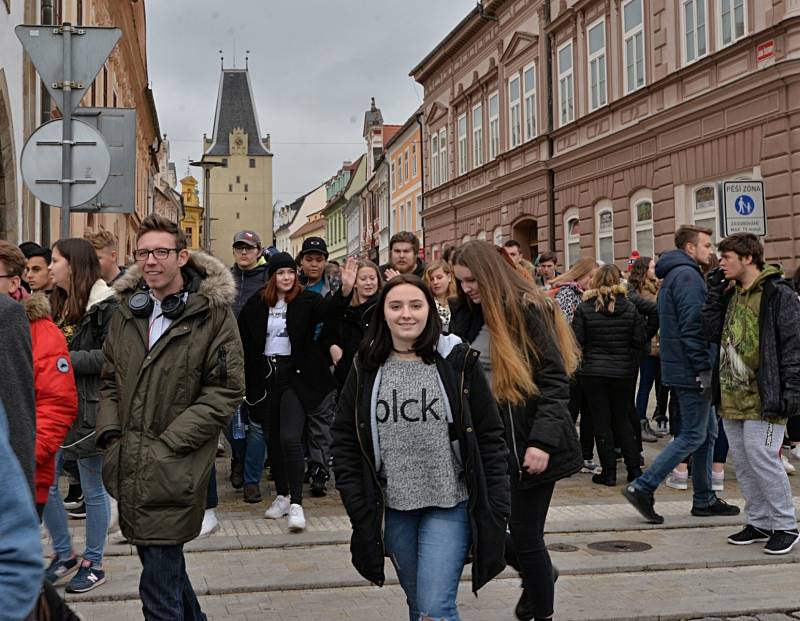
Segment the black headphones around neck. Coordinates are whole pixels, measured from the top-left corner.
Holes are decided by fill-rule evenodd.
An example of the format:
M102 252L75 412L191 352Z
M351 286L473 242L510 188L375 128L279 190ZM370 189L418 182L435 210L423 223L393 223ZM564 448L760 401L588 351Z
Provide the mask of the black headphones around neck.
M184 312L186 305L186 294L196 290L194 279L191 275L184 273L184 287L177 293L166 296L161 302L161 314L168 319L176 319ZM137 290L128 298L128 307L134 317L147 318L152 314L155 303L150 293L150 289L142 278L137 286Z

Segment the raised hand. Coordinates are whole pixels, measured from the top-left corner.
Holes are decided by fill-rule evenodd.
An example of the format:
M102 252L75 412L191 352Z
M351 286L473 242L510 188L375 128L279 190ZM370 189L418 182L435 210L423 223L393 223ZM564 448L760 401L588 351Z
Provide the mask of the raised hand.
M355 283L358 269L357 260L352 257L348 257L344 267L341 272L341 281L342 285L341 290L343 296L348 296L351 292Z

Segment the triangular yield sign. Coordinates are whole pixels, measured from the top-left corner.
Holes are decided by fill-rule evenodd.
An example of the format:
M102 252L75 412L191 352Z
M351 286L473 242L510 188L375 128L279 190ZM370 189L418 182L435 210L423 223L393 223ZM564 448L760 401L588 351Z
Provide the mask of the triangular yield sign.
M62 112L68 107L71 111L77 107L84 95L122 35L120 28L92 27L77 27L82 33L73 32L71 36L71 81L78 84L71 89L69 98L65 98L65 91L57 85L64 80L64 35L59 33L59 26L35 25L20 25L15 28L16 34L39 74L46 88Z

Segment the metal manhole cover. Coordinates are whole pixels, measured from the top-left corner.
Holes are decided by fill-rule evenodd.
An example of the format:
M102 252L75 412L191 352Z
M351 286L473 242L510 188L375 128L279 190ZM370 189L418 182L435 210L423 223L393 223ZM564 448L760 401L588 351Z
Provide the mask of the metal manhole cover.
M579 548L573 545L560 543L554 543L546 546L549 551L554 552L565 552L563 553L571 552L575 552L579 550Z
M644 542L620 540L611 540L591 543L586 546L591 549L602 552L640 552L652 549L652 546Z

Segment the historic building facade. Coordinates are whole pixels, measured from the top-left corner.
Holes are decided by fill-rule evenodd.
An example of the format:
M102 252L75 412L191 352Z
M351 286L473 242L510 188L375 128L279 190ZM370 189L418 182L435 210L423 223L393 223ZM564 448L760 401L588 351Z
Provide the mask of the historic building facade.
M344 211L351 197L363 188L366 180L366 156L362 155L354 162L344 162L342 167L326 184L326 206L322 213L326 221L326 230L325 237L329 253L329 259L336 260L343 264L348 254L348 237L346 216Z
M422 176L421 121L422 109L417 109L389 141L386 146L386 157L388 161L391 209L389 223L389 236L401 231L413 231L423 243L422 210Z
M411 73L425 88L423 140L430 165L425 176L425 244L435 257L447 245L477 237L501 242L513 236L532 254L554 248L566 266L583 254L622 264L634 249L645 255L669 249L676 226L693 222L713 227L719 237L720 181L740 179L764 180L767 200L768 234L766 241L768 257L793 267L800 248L800 214L796 214L800 177L800 0L680 0L578 0L558 2L491 0L474 9Z

